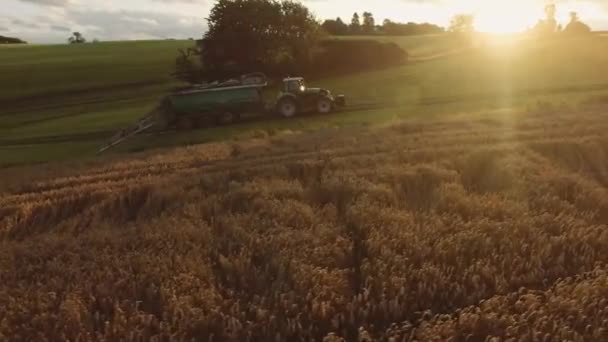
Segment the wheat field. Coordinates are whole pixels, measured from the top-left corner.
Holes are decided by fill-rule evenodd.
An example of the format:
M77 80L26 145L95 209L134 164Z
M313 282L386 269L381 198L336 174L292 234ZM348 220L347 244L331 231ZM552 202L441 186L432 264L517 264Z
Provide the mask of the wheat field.
M556 106L540 103L525 110L502 110L437 118L413 118L377 127L328 128L316 132L271 134L261 132L251 139L201 145L131 158L124 157L80 164L1 170L0 220L0 341L575 341L608 341L608 106L600 102L576 106Z

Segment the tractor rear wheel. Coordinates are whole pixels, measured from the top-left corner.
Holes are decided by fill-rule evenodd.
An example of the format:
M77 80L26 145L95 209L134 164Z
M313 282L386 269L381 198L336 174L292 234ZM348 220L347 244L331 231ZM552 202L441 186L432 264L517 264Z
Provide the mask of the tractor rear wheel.
M296 102L293 99L289 98L285 98L280 100L277 106L277 112L284 117L289 118L294 116L297 115L297 111L298 111Z
M323 97L325 98L320 98L317 103L317 109L318 113L322 114L326 114L331 112L332 110L332 105L331 101L327 98Z

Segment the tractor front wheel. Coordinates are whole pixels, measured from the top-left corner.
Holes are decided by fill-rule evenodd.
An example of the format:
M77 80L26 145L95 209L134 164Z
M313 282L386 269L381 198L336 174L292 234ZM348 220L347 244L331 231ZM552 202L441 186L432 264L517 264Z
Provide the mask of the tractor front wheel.
M317 103L317 109L318 113L322 114L326 114L331 112L332 110L332 103L330 100L330 99L324 97L324 98L319 99Z
M280 100L277 106L277 110L282 117L290 118L296 115L297 115L297 105L295 101L293 99L289 98L285 98Z

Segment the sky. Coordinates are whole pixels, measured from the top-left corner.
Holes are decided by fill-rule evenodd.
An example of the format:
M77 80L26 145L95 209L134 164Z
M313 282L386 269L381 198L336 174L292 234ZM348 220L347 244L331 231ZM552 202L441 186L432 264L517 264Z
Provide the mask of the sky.
M87 39L112 40L159 39L173 38L178 39L201 37L206 28L206 18L215 0L2 0L3 5L0 14L0 35L18 37L32 43L64 43L73 31L80 31ZM430 22L446 27L451 17L458 13L475 13L477 30L488 32L517 32L533 25L542 15L543 6L550 0L342 0L302 0L320 20L339 16L347 22L354 12L371 11L379 24L385 19L403 22ZM577 11L582 20L596 30L608 30L608 0L556 0L559 21L566 24L569 11Z

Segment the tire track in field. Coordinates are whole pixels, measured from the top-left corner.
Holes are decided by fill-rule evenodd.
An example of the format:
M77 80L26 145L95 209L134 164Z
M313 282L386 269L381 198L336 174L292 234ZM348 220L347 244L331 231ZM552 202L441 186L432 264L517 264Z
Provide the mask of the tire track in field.
M139 166L130 165L116 169L108 168L92 172L74 179L70 177L55 180L51 183L46 182L33 188L32 191L49 191L63 187L76 187L81 184L101 183L116 180L128 180L144 176L149 177L159 176L185 170L228 167L230 164L234 167L247 166L258 164L275 164L285 160L310 157L316 155L316 151L290 152L283 155L274 153L269 155L248 157L236 160L217 160L213 161L183 160L176 162L161 162L157 164L143 163ZM445 144L452 145L457 144L467 146L481 141L487 146L497 142L508 140L515 140L520 143L533 142L542 136L545 140L552 137L546 135L546 128L542 127L536 128L527 127L526 129L511 128L507 129L503 128L487 129L472 136L474 127L445 130L439 127L438 128L415 135L415 139L427 139L440 140ZM556 138L577 138L578 134L568 134L570 125L565 123L563 133L555 129L559 127L552 127L551 134ZM373 153L380 153L390 151L390 147L379 150L375 147L370 149L356 149L354 154L363 155ZM335 156L345 153L349 155L350 146L324 151ZM599 125L594 127L595 134L600 135L605 129ZM423 151L424 147L410 150L412 152ZM224 159L228 156L224 154L220 159Z
M399 152L391 146L382 146L382 137L373 146L365 148L340 147L315 151L287 152L281 151L259 156L245 156L235 159L230 159L227 150L210 160L198 160L195 153L191 159L182 159L174 162L169 159L162 162L147 163L143 161L134 165L95 169L81 176L71 177L63 177L32 184L25 192L10 194L0 197L0 203L8 204L21 202L36 198L51 199L64 193L70 193L74 191L89 191L97 186L113 189L118 189L143 179L158 179L170 174L195 172L204 173L220 172L227 169L249 168L261 165L273 165L310 158L317 158L324 155L333 158L355 158ZM475 127L446 127L440 125L427 131L424 125L414 129L420 132L405 132L400 142L426 141L431 147L424 147L419 146L406 149L408 154L424 153L432 150L438 154L442 151L461 150L480 143L487 147L495 147L509 145L519 145L550 141L554 139L577 142L581 139L577 133L569 133L570 123L566 122L561 125L553 127L549 136L545 127L528 126L523 129L516 128L487 128L473 135ZM606 130L602 125L596 125L586 135L586 140L599 139ZM443 147L432 147L439 144ZM563 132L558 129L563 128Z
M52 135L22 138L0 138L0 147L9 147L74 142L100 142L107 139L117 131L115 130L100 130L81 133L73 133L58 135ZM390 108L396 105L388 103L361 103L348 106L347 108L336 111L333 115L337 115L348 112L355 112ZM250 124L273 120L282 120L284 119L276 116L259 115L259 116L244 118L231 126L237 126ZM68 114L61 116L30 121L18 125L7 127L9 129L17 128L34 123L49 121L66 117L86 115L85 113L77 113L75 114ZM176 135L183 132L169 129L157 132L143 133L138 136L154 136L159 134L168 135ZM306 114L306 116L311 118L320 117L322 114Z

